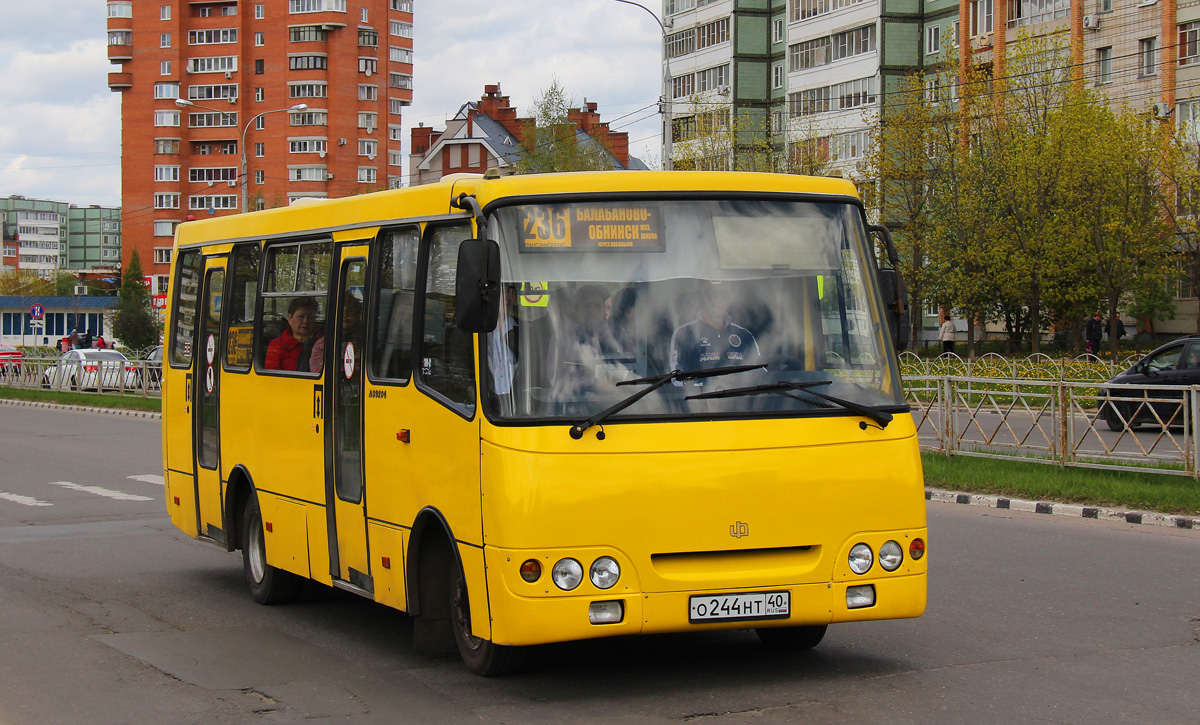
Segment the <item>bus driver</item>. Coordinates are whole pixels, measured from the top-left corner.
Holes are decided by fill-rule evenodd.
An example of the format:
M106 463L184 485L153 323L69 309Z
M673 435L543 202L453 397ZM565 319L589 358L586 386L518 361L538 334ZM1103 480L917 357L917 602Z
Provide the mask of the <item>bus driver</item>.
M690 371L723 366L732 366L758 363L761 356L756 339L749 330L732 322L728 310L735 296L729 284L717 281L706 284L702 291L697 318L674 329L671 342L670 365L671 370ZM697 386L703 385L704 379L691 382Z

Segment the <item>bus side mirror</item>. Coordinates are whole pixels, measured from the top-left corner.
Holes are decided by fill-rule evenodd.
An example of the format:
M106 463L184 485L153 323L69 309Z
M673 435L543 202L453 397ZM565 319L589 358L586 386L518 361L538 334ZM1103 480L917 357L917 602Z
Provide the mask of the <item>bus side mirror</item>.
M888 268L877 268L877 274L886 309L889 326L893 341L897 350L903 350L909 347L911 333L909 313L906 306L901 310L902 301L904 299L903 282L897 270Z
M498 244L494 241L483 239L468 239L460 244L457 263L455 308L458 328L468 333L486 333L495 329L498 321L502 295L500 287L500 254Z

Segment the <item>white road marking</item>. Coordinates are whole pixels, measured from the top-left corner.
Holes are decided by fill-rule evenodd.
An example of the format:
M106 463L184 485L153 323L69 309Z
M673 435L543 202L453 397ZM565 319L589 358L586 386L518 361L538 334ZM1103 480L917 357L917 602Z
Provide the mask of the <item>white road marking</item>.
M128 476L127 478L131 480L159 485L164 485L164 479L162 475L146 474L138 475Z
M154 499L143 496L125 493L96 486L84 486L70 482L61 481L59 482L50 482L50 485L55 485L74 490L86 492L119 500L140 501L150 501Z
M54 504L50 502L41 501L31 497L0 491L0 499L7 500L16 503L28 506L53 506Z

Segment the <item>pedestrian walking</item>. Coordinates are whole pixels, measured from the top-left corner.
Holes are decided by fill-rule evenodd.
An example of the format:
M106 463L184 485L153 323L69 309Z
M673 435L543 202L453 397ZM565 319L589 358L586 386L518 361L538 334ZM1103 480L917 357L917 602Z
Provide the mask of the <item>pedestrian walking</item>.
M955 345L956 327L948 311L944 310L942 314L943 321L939 329L939 340L941 341L943 353L953 353L955 349Z
M69 338L70 349L73 350L78 349L80 345L80 337L78 333L75 329L72 329Z
M1097 312L1088 320L1085 326L1085 335L1087 352L1094 355L1099 355L1103 336L1103 325L1101 321L1101 314Z

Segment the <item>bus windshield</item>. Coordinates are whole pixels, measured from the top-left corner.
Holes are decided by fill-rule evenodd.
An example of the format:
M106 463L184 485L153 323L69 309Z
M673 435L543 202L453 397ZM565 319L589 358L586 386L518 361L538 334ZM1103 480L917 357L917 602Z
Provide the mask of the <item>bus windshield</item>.
M827 396L871 407L903 406L873 269L874 259L859 208L847 203L771 199L623 200L538 203L502 207L489 216L487 233L501 245L504 296L498 328L482 336L484 408L491 419L512 422L591 416L639 391L638 385L617 385L678 371L757 366L727 374L689 377L663 385L608 419L854 415ZM770 388L721 397L695 397L701 394L761 386ZM771 383L811 384L805 389Z

